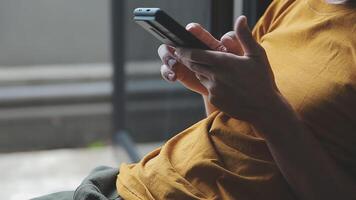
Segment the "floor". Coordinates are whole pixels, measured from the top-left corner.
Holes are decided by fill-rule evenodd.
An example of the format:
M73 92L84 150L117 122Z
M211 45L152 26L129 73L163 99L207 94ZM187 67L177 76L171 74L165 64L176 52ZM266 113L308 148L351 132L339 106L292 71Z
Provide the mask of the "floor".
M127 155L121 148L105 147L90 149L67 149L43 151L18 153L0 154L0 199L15 200L31 198L45 194L66 190L72 190L78 186L83 178L94 168L101 165L116 167L123 162L129 162ZM139 144L137 147L142 156L157 147L162 143L151 143L149 144Z

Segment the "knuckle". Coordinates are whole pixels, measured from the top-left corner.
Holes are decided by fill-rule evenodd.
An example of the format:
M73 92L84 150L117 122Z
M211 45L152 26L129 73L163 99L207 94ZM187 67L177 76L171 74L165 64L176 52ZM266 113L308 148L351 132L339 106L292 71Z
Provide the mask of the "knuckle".
M234 39L232 40L236 39L236 35L234 31L230 31L228 32L222 36L221 40L230 39Z
M226 35L234 39L238 39L236 38L236 34L235 31L230 31L226 33Z

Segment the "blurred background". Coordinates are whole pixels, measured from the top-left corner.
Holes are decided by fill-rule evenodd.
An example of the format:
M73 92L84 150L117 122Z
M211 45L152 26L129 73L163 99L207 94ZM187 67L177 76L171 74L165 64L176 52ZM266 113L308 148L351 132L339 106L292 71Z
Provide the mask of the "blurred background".
M157 55L157 49L160 43L132 21L132 10L137 7L161 7L183 25L192 22L199 22L217 37L232 29L233 19L243 13L249 18L249 22L252 27L270 1L214 0L100 0L0 0L0 176L0 199L26 199L48 193L64 190L73 190L88 173L96 166L103 165L118 167L121 162L133 162L155 148L174 135L205 117L201 96L189 91L177 83L167 83L160 78L160 61Z

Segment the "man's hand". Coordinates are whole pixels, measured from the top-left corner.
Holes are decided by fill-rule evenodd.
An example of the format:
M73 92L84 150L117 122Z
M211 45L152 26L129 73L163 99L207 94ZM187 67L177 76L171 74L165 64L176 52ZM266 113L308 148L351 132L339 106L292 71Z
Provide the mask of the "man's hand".
M236 22L234 35L240 41L226 45L227 42L225 40L225 47L228 52L224 52L195 49L178 48L175 53L181 63L197 75L199 81L207 90L210 103L222 111L233 117L247 121L253 124L257 123L259 119L264 117L263 113L269 113L270 107L282 102L279 98L278 90L274 81L274 77L268 61L267 56L263 48L254 39L247 24L245 17L240 17ZM236 51L237 47L231 45L241 44L244 53L241 56L240 51Z
M163 63L161 67L161 73L163 78L168 81L172 82L177 80L187 88L204 96L206 96L209 94L207 88L196 78L196 73L192 71L183 64L177 61L177 58L175 54L176 48L163 44L158 48L158 53ZM196 23L191 23L187 25L186 29L207 45L207 46L213 50L220 51L227 51L228 48L230 52L238 55L242 55L242 49L233 31L229 32L222 37L220 41L216 39L207 31L200 25Z

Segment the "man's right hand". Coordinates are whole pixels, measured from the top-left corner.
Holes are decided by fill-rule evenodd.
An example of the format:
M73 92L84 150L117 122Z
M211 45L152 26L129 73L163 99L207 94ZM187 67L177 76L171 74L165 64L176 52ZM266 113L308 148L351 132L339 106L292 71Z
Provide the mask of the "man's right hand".
M208 96L208 91L200 82L195 73L190 70L185 66L177 61L176 57L174 53L176 48L163 44L158 48L158 53L163 63L161 67L161 73L163 78L168 81L172 82L177 80L187 88L204 96ZM229 32L222 37L220 42L216 39L207 31L200 25L196 23L191 23L187 25L186 29L207 45L211 49L219 51L227 51L233 53L242 55L242 49L238 41L234 32Z

